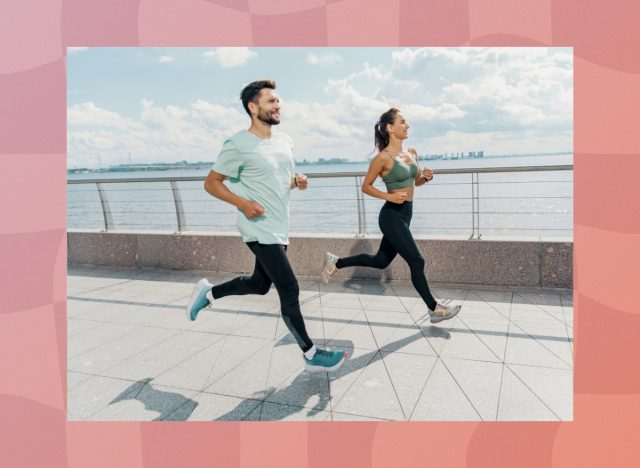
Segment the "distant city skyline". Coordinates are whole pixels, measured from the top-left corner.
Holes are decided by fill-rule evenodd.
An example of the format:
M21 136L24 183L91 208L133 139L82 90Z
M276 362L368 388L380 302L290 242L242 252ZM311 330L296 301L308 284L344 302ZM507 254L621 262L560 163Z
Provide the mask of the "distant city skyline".
M482 151L485 155L571 152L573 148L573 61L572 48L238 48L68 48L68 166L95 168L130 163L141 164L186 161L214 161L225 138L251 124L237 96L243 86L254 79L274 78L282 103L282 130L294 138L296 160L337 158L364 162L373 152L373 126L379 115L390 107L400 107L411 127L407 145L416 147L420 155Z

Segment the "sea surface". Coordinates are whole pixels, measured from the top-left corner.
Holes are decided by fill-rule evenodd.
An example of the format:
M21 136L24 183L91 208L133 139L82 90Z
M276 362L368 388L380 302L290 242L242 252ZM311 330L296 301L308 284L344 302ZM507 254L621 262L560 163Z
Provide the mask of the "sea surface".
M479 175L479 218L476 222L481 238L573 238L573 171L545 171L541 172L485 173ZM169 182L153 182L153 178L181 176L207 176L208 169L165 170L164 171L69 174L68 180L105 179L104 187L116 230L130 230L177 231L176 211ZM359 228L356 196L360 190L354 177L311 178L308 191L292 191L290 233L295 234L334 234L357 235ZM414 200L414 213L411 228L416 238L437 237L469 238L473 234L472 199L472 174L436 175L433 181L416 189ZM189 231L204 232L235 232L236 209L211 197L202 189L202 182L178 182ZM96 184L68 184L67 220L69 229L104 229L104 220ZM570 155L488 157L476 159L421 161L421 165L435 169L570 165L574 158ZM359 163L327 165L299 165L296 170L308 174L356 172L366 172L369 163L363 161ZM380 234L377 220L382 201L364 195L366 234ZM108 183L109 179L134 177L149 179L144 183ZM378 188L384 188L378 179Z

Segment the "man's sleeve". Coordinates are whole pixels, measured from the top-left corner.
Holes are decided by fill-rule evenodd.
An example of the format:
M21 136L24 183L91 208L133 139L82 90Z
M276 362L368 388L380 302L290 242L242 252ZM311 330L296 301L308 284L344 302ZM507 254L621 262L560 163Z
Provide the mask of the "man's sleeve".
M234 142L230 139L227 139L224 143L215 163L212 168L212 170L221 174L227 176L231 179L238 179L242 166L242 161L241 154L238 150Z

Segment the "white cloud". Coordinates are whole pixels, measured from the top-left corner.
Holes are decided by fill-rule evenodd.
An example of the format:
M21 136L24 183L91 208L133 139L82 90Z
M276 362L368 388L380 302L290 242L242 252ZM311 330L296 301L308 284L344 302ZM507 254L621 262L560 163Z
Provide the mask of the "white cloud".
M133 122L114 112L103 109L97 106L92 102L87 102L75 105L68 109L67 121L70 126L91 126L111 128L125 128Z
M344 74L328 73L323 96L310 91L282 101L282 130L290 134L296 142L296 159L340 157L363 161L373 148L373 125L381 113L392 107L400 108L412 127L408 143L423 153L484 150L486 154L547 151L563 151L571 148L573 95L572 56L566 49L488 48L397 49L392 55L392 65L370 59L359 68ZM93 154L100 149L105 164L126 162L129 150L135 162L214 160L225 137L249 126L249 119L235 97L215 102L199 99L183 105L159 105L151 100L142 100L138 115L126 117L88 102L69 107L69 155ZM206 57L228 67L245 63L257 54L247 48L221 48L205 52ZM318 66L335 59L309 54L305 61ZM314 73L325 73L320 69L302 62L290 67L305 66Z
M151 100L142 99L140 113L135 117L124 117L115 112L100 108L91 102L79 104L68 109L68 151L70 165L81 166L97 166L96 152L100 151L102 166L128 163L128 156L130 152L135 163L150 163L164 161L213 161L222 144L223 140L240 129L248 127L249 119L237 109L201 100L197 100L186 107L171 105L162 107L157 105Z
M324 52L319 55L312 53L307 54L307 61L309 64L323 66L321 67L326 67L337 64L343 62L343 59L340 55L333 52Z
M67 47L67 55L72 55L87 51L88 49L88 47Z
M231 68L241 66L247 64L249 60L258 56L256 52L246 47L222 47L202 53L207 60L215 60L222 68Z
M167 55L163 55L158 58L158 63L169 63L174 62L175 59L172 57Z

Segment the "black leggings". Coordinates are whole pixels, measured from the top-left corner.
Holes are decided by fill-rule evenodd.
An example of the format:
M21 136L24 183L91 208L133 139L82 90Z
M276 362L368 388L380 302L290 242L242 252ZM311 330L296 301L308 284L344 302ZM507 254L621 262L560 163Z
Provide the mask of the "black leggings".
M417 246L409 228L412 216L412 202L405 202L401 204L386 202L381 209L379 216L379 226L383 234L382 240L378 251L375 255L361 254L339 259L336 264L337 268L364 266L380 269L386 268L398 253L408 263L411 273L411 279L414 286L430 310L434 311L437 304L430 291L424 271L425 262Z
M241 276L212 288L212 294L215 299L231 295L266 294L273 282L280 298L282 318L287 327L294 337L303 352L308 350L314 345L307 334L299 303L299 285L286 255L287 246L278 244L261 244L257 242L248 242L247 244L256 257L254 272L251 276Z

